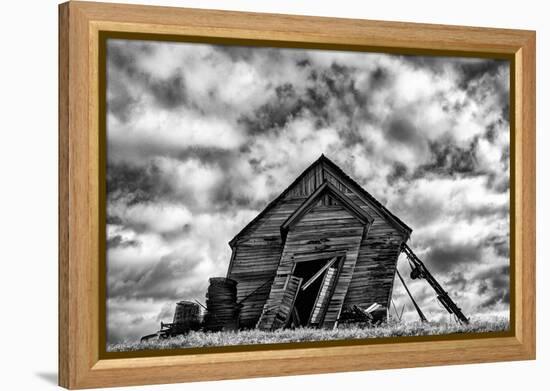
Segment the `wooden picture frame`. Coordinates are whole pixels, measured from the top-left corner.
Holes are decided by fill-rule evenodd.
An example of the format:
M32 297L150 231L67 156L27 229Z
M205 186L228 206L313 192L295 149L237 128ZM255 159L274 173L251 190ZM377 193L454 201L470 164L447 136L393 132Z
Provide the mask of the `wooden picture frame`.
M70 2L59 5L59 384L69 389L303 374L534 359L535 355L535 32L531 31L282 15L82 2ZM99 63L101 34L106 31L117 33L159 34L164 39L190 37L199 42L249 42L267 46L333 48L406 54L451 55L506 58L510 60L511 86L511 200L510 210L511 222L511 332L497 337L480 335L470 338L403 339L365 343L284 346L209 352L194 351L190 354L153 355L146 357L105 357L101 354L103 307L101 303L100 280L105 271L98 259L105 248L99 234L105 222L99 207L104 204L104 170L99 163L105 150L99 114L105 102L99 97Z

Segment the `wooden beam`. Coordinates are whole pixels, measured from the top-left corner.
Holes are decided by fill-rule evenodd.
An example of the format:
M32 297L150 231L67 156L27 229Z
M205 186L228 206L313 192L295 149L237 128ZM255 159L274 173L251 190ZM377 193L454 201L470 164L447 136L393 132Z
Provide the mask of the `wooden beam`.
M333 257L330 261L328 261L326 265L322 267L319 271L304 284L301 289L303 291L307 289L310 285L322 275L325 271L327 269L333 265L337 259L337 257Z
M397 268L396 267L396 272L402 283L414 306L422 322L427 322L427 320L420 308L417 304L409 290L399 272Z
M365 311L369 313L370 313L381 307L381 305L377 303L373 303L372 305L368 307Z

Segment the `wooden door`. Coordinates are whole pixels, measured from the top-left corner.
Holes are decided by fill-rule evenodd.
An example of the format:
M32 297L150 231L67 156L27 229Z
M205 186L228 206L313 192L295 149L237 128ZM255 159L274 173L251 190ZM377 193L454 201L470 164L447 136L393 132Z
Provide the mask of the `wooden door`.
M314 305L309 322L310 325L316 326L320 324L327 307L330 300L330 296L329 296L336 278L336 269L329 267L325 274Z
M301 286L303 279L295 276L289 275L287 280L286 287L282 296L281 303L279 307L277 308L274 320L271 328L274 329L285 327L289 321L294 305L296 298Z

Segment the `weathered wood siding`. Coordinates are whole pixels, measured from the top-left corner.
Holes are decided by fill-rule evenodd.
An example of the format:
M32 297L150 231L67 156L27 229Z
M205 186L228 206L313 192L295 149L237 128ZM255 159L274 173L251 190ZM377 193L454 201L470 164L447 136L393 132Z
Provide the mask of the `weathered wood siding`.
M276 205L249 229L235 245L232 263L228 272L227 277L237 281L237 300L240 301L252 293L267 281L274 278L279 262L282 251L282 241L280 233L280 226L301 203L301 200L280 200ZM244 302L240 317L240 327L250 328L255 326L269 294L271 284L267 283Z
M360 190L346 178L331 169L321 161L307 169L302 175L267 211L264 215L244 230L234 244L232 261L227 276L238 281L238 300L240 301L268 280L274 279L283 253L283 245L280 233L280 227L286 220L325 179L331 182L343 193L374 217L374 221L359 248L355 269L349 272L353 274L344 305L353 304L365 306L376 302L387 307L390 300L397 259L401 243L404 239L403 235L389 219L381 213L373 203L362 195ZM253 294L244 304L241 314L241 327L252 327L256 325L268 298L271 287L269 283ZM339 228L344 230L349 228L342 224Z
M325 177L334 184L351 199L374 218L373 222L361 245L353 276L344 305L368 306L375 302L381 305L387 310L390 303L397 261L404 236L387 218L381 214L371 201L362 196L360 192L353 188L352 184L347 183L333 174L330 170L326 170Z
M285 196L286 199L295 199L297 198L304 199L308 197L323 183L324 179L324 174L323 165L320 163L309 168L304 174L300 181L299 181L289 190Z
M280 303L279 302L274 310L275 314L274 327L276 328L280 328L285 326L289 320L293 309L296 298L303 282L302 278L295 277L289 275L285 284L285 288Z
M267 311L281 301L285 291L283 282L293 271L296 260L301 254L310 254L320 260L327 257L330 252L341 252L345 253L344 263L336 279L336 285L323 321L323 327L329 328L333 327L340 313L353 273L365 229L365 225L361 222L346 209L339 204L325 205L319 203L307 212L297 224L289 230L276 277L259 324L260 328L269 330L274 327L275 313ZM313 260L309 262L317 262Z

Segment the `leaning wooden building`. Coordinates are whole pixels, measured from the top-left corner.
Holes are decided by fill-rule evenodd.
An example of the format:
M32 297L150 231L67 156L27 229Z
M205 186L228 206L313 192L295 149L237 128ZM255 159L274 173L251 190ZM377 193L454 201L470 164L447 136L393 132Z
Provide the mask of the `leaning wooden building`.
M379 304L385 317L390 304L397 261L403 244L408 240L412 230L330 160L323 155L306 169L299 177L231 240L232 255L227 276L238 282L238 301L242 301L240 324L243 328L257 327L268 330L284 326L293 315L295 324L329 328L336 327L343 308L349 308L355 305L365 308L375 303Z
M397 262L402 246L408 239L412 230L330 160L323 155L310 166L285 190L231 240L232 255L227 277L238 281L238 301L242 301L240 327L270 329L282 327L294 311L301 325L331 328L336 326L342 309L355 305L365 308L377 302L385 311L389 308Z

